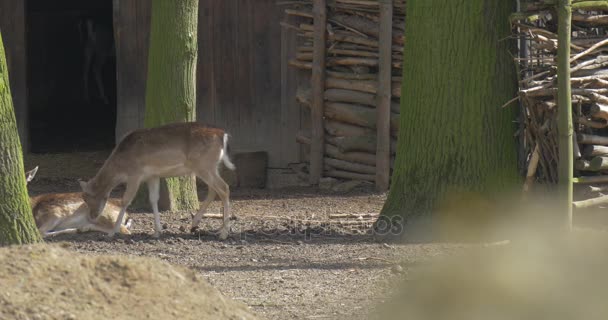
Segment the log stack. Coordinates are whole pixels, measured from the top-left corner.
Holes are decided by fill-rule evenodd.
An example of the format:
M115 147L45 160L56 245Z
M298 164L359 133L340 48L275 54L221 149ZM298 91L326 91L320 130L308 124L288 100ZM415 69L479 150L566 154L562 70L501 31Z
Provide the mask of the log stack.
M512 15L511 21L517 36L520 40L520 55L515 59L519 68L519 98L522 108L520 132L526 157L526 184L523 190L528 190L534 181L551 185L557 183L558 142L557 135L557 13L547 0L537 0L524 2L521 11ZM608 43L608 6L603 1L581 1L573 0L571 54L570 58L571 66L572 105L574 124L574 137L575 181L577 189L591 190L583 197L593 197L603 189L592 184L608 183L608 69L608 55L606 51ZM575 207L598 205L598 201L575 202Z
M401 84L405 20L405 0L387 1L389 7L392 2L392 15L392 30L382 30L380 21L382 1L358 0L328 0L320 2L325 4L326 19L324 56L322 94L322 125L323 153L322 176L329 177L373 181L377 182L376 171L378 143L377 131L387 132L386 145L390 144L390 151L385 159L392 164L396 148L396 140L399 124L399 101L401 93ZM283 27L295 30L300 41L294 57L289 57L289 66L303 70L313 70L314 63L315 41L314 8L315 2L318 6L320 1L306 0L278 2L284 5L286 17L297 17L297 23L288 23L289 19L282 23ZM314 87L310 87L313 79L299 86L295 98L307 112L315 108ZM390 108L390 116L385 117L391 128L384 131L377 129L379 110L386 110L388 114ZM379 78L381 74L386 75L385 82L390 103L385 103L383 109L378 108L383 85ZM295 139L299 142L309 146L315 138L314 126L312 132L301 132ZM390 54L388 67L381 67L386 58L382 60L383 32L390 33L385 47L386 57ZM379 72L390 68L391 71ZM391 29L389 24L385 29Z

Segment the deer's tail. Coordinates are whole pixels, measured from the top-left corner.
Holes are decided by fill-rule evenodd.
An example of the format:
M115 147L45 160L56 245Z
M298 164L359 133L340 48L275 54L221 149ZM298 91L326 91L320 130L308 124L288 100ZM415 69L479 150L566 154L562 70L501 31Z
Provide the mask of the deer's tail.
M223 138L223 146L220 159L228 169L233 170L237 169L236 168L229 158L228 154L229 148L228 142L229 136L227 133L224 133Z

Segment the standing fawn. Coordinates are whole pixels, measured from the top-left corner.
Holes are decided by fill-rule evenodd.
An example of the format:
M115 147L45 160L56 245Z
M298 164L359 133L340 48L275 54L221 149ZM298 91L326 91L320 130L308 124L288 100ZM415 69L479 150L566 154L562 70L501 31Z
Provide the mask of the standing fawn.
M92 217L96 217L103 210L112 189L119 184L126 183L126 189L123 195L119 221L135 196L141 183L147 183L149 194L149 200L153 210L155 219L155 230L154 237L160 237L161 227L158 205L160 186L160 178L175 177L194 174L208 185L208 193L197 214L193 217L192 230L196 229L208 206L217 194L223 202L223 224L218 237L223 240L227 238L230 229L229 222L230 213L229 200L229 187L219 174L218 169L220 161L231 170L235 169L227 154L228 135L223 129L207 126L193 122L187 123L175 123L153 128L139 129L127 134L115 148L102 167L90 181L80 181L83 192L83 198L91 210ZM119 229L119 223L108 235L113 236Z
M31 206L36 225L43 237L53 236L59 234L92 231L110 232L114 228L120 209L118 203L118 199L110 199L110 205L106 207L102 214L94 221L89 218L89 210L87 206L83 201L81 193L50 193L36 196L30 198ZM130 234L131 219L127 219L120 224L120 232L124 234ZM32 181L39 167L35 167L34 169L26 172L26 183Z

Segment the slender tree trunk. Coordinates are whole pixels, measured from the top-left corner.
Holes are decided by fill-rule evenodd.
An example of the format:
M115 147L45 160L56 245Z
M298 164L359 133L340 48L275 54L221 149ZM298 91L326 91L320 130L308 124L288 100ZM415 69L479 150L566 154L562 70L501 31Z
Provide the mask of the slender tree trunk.
M390 192L382 212L384 218L400 217L408 224L427 220L442 200L448 190L473 192L484 196L499 193L517 182L517 166L513 119L515 109L500 109L501 105L516 95L516 81L513 64L509 52L510 48L508 16L514 9L515 1L459 0L413 0L407 2L407 11L400 127L396 162Z
M196 77L198 10L198 0L153 0L152 5L150 44L148 62L148 75L146 87L146 100L145 127L153 127L168 123L194 121L196 116ZM196 181L194 176L164 179L161 189L161 195L160 208L166 210L196 210L199 206L196 190Z
M571 29L571 19L572 15L571 0L560 0L558 4L559 27L558 30L559 35L558 58L558 123L559 143L558 184L559 194L558 199L562 202L560 206L563 223L565 229L571 230L572 225L573 180L573 142L572 138L573 134L571 93L570 68L570 51Z
M0 36L0 246L18 244L41 242L42 238L34 222L26 186L22 155L22 150L17 128L10 89L9 80L4 48L1 35Z

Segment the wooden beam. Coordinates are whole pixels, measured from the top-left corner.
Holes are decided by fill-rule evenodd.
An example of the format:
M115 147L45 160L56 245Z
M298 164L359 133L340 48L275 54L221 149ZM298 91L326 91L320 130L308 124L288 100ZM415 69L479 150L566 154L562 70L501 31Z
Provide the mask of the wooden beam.
M589 167L590 171L604 171L608 170L608 157L595 157L590 161L590 165Z
M318 184L323 172L324 140L324 120L323 122L324 108L325 76L326 42L326 34L327 12L325 0L314 0L313 5L314 33L313 56L311 84L312 99L311 116L311 131L312 129L310 160L310 183L314 185Z
M602 196L585 200L573 202L574 209L575 208L579 209L583 208L587 208L597 206L608 203L608 195L603 195L605 196Z
M601 145L608 145L608 137L595 135L579 133L577 136L577 139L578 143L582 144Z
M379 53L378 89L377 100L377 125L376 123L377 132L376 169L375 182L377 190L382 191L387 191L389 187L390 171L390 110L391 102L392 40L392 27L393 7L392 0L382 0L380 4Z
M573 183L580 184L585 184L604 183L608 183L608 175L600 175L596 176L583 176L575 178L573 178Z

